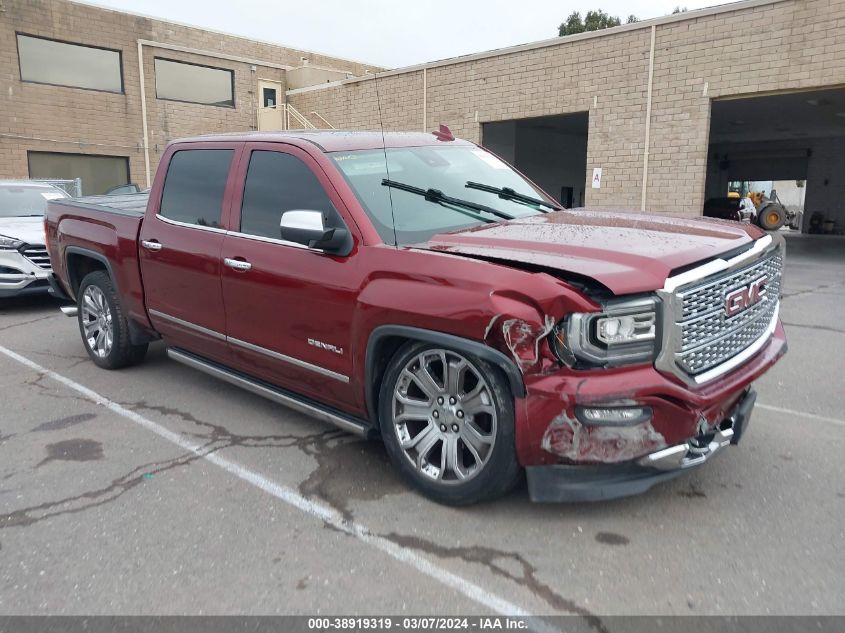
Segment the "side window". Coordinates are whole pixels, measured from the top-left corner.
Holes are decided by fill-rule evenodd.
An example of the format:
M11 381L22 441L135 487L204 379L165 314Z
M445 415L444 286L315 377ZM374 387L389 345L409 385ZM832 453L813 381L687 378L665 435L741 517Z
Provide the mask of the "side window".
M209 150L180 150L171 157L164 185L159 213L165 218L185 223L218 228L220 224L224 193L234 150Z
M242 204L240 232L251 235L280 239L280 224L282 213L291 210L318 210L323 212L329 226L341 226L342 223L327 194L315 175L307 165L293 155L271 151L254 151L251 156L247 174Z

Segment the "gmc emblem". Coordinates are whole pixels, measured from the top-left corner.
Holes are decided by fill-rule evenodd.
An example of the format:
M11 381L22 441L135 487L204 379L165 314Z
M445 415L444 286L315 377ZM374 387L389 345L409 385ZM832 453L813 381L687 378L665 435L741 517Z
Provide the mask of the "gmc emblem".
M766 295L766 286L769 280L767 274L745 286L737 289L727 294L725 302L725 313L728 318L736 315L761 301Z

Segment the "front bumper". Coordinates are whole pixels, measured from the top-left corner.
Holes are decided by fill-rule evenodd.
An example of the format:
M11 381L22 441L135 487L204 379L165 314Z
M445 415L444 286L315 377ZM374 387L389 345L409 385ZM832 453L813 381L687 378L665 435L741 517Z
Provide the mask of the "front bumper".
M682 442L653 452L633 461L615 464L588 465L556 464L525 467L530 498L535 502L581 502L607 500L643 493L658 483L674 478L709 461L729 445L738 443L747 428L756 399L756 392L749 387L742 395L730 414L708 433L691 440Z
M40 267L28 259L17 250L0 250L0 298L5 298L33 294L47 293L49 288L48 277L52 271Z

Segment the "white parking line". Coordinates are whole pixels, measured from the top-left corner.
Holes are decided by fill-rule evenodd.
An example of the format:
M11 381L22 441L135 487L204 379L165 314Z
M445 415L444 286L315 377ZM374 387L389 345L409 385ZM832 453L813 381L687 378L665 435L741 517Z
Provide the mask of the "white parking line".
M459 592L480 605L502 615L521 616L531 616L529 612L513 603L452 572L433 563L429 560L374 533L362 525L344 520L340 514L326 505L307 499L294 490L274 482L253 471L214 453L205 454L200 446L135 412L129 410L86 387L66 377L41 366L33 361L1 345L0 351L9 358L37 372L58 382L96 404L100 405L150 431L185 450L197 455L291 506L383 552L394 559L405 564L430 577L439 583Z
M822 421L842 426L845 426L845 420L829 417L811 413L784 408L765 404L757 403L755 406L759 408L781 413Z

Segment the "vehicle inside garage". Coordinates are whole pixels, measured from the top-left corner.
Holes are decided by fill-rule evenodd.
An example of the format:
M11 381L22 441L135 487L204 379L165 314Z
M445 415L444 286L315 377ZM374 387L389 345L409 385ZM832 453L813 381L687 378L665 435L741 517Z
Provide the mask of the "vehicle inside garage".
M805 232L842 234L845 230L845 106L845 88L796 92L747 98L716 100L712 102L710 136L705 197L709 204L729 196L763 195L770 199L773 190L789 215L796 214L795 226Z
M512 164L544 190L568 208L584 206L586 174L588 129L588 112L580 112L572 114L484 123L482 129L482 144Z

